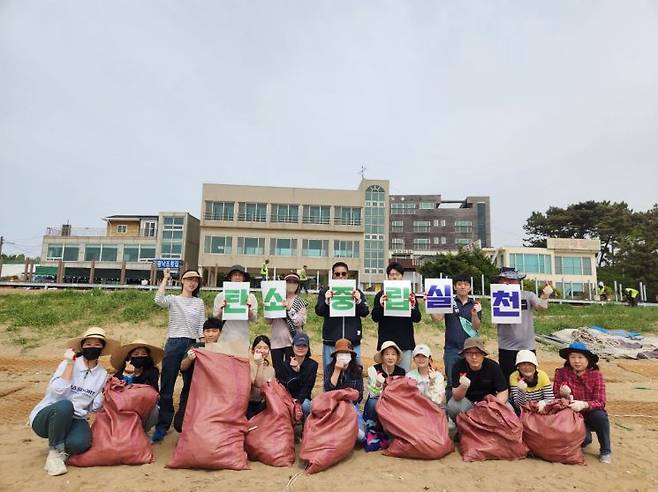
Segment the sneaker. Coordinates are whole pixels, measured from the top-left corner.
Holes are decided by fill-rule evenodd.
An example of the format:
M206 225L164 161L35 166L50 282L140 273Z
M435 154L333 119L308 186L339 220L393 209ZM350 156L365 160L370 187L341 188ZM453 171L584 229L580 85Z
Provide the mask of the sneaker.
M601 454L599 458L599 461L604 464L611 464L611 460L612 458L611 453L604 453L606 454Z
M49 476L56 476L61 475L67 473L67 469L61 455L60 451L54 449L50 449L46 462L45 468Z
M150 440L151 443L157 443L163 441L164 438L166 434L166 431L160 429L156 429L152 434Z

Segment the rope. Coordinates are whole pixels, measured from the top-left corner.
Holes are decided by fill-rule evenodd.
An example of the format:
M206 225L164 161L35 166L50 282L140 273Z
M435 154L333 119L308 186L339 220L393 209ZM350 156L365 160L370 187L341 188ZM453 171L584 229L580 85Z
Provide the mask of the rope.
M291 477L283 491L286 492L292 490L292 487L299 477L300 476L305 473L306 470L302 470Z

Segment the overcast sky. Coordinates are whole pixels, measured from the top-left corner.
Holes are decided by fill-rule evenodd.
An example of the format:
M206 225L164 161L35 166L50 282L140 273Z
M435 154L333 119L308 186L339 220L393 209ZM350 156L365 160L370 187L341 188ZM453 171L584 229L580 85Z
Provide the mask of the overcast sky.
M44 227L69 222L75 226L102 226L103 215L182 210L200 216L202 182L309 187L357 188L362 164L368 178L390 180L392 193L440 193L447 199L460 199L468 195L491 195L493 244L497 246L522 243L523 224L532 211L589 199L626 200L634 209L646 209L658 200L658 1L640 1L356 1L66 1L0 0L0 235L20 246L6 245L4 252L38 254Z

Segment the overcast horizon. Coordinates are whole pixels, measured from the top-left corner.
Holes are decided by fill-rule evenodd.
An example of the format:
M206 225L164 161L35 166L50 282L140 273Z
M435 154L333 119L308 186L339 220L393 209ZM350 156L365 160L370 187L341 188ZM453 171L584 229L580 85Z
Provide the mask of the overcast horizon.
M658 201L658 1L525 2L521 1L388 1L330 2L91 1L39 2L0 0L0 209L0 233L5 239L4 253L39 255L45 228L69 222L75 227L103 227L102 216L184 210L200 218L202 182L310 188L358 188L362 164L368 179L389 179L391 194L439 194L451 200L480 195L491 196L492 246L520 245L524 236L522 226L533 211L588 200L626 201L634 210L646 210Z

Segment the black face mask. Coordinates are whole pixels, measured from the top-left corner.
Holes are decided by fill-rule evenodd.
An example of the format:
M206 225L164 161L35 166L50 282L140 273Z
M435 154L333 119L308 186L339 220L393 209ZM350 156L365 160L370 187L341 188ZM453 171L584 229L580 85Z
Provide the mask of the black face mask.
M87 348L82 348L81 352L83 357L88 360L97 360L100 356L103 349L102 347L85 347Z
M131 357L130 362L135 368L148 368L152 366L153 364L151 357L147 356L135 356Z

